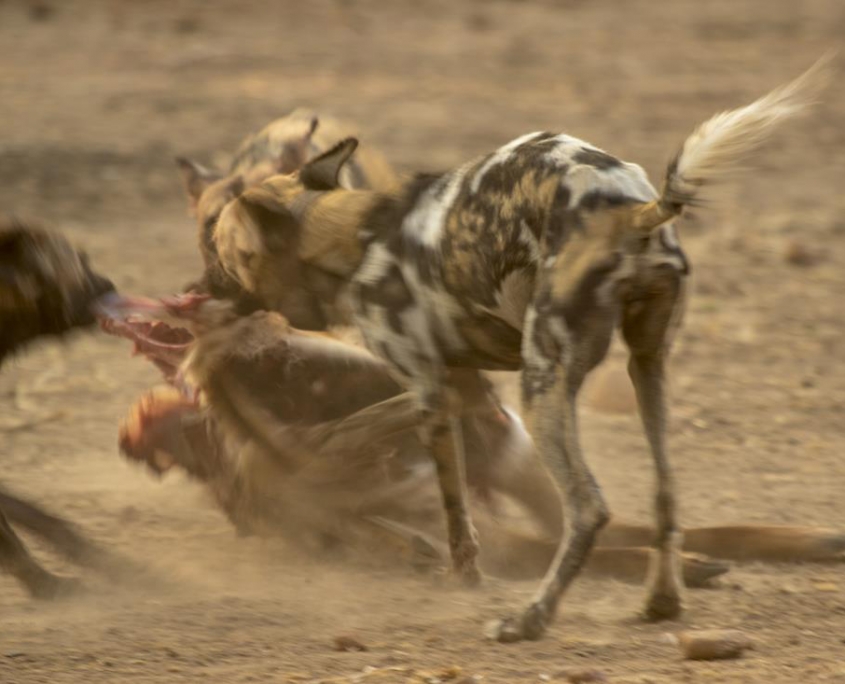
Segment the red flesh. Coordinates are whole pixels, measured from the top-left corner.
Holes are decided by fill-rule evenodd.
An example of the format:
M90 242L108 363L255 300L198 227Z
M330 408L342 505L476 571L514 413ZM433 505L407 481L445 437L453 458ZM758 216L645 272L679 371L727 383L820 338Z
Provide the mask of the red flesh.
M152 320L159 316L190 316L208 297L204 295L188 294L154 300L135 297L113 298L99 310L100 326L106 333L130 340L133 344L133 355L142 354L163 373L165 379L173 388L157 388L146 393L131 408L119 431L119 445L123 454L132 460L144 462L155 474L161 475L174 465L183 461L184 439L183 418L196 414L198 407L198 390L189 385L179 370L193 343L195 337L185 328L172 326L162 321Z

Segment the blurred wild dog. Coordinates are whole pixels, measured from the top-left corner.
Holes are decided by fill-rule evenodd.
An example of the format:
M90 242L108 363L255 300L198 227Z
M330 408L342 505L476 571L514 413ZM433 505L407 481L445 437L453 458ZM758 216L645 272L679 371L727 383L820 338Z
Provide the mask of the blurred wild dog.
M189 204L189 211L197 221L199 246L205 268L202 278L186 289L210 293L217 297L231 297L240 290L220 267L213 239L213 232L220 213L229 202L248 188L254 187L273 175L295 173L309 160L318 156L355 131L352 127L331 117L318 116L314 111L300 108L272 122L260 131L247 137L240 145L226 173L209 169L186 158L177 158ZM349 189L366 189L384 192L394 192L399 186L397 175L382 154L369 147L343 167L338 180L342 187ZM330 322L315 300L306 307L289 311L289 316L294 324L303 329L323 329ZM312 288L323 289L333 285L324 283L325 276L316 271L312 276Z
M528 134L449 173L418 176L396 194L343 190L337 183L340 170L358 143L350 139L290 176L275 176L225 207L213 236L223 270L260 301L277 291L295 292L304 265L351 284L354 318L370 349L385 360L419 405L422 438L436 464L447 517L450 550L455 571L469 583L478 582L477 541L469 511L460 420L463 385L475 386L482 370L522 370L523 407L534 443L565 494L567 528L543 583L521 617L500 622L493 631L501 641L540 638L553 616L560 598L584 564L610 515L599 486L580 452L575 401L586 374L603 359L617 327L630 350L629 368L657 474L655 559L644 614L648 619L675 618L682 608L678 552L683 541L676 517L676 498L665 446L664 362L682 314L689 265L671 222L686 206L702 202L702 191L737 168L737 164L783 122L806 108L824 81L824 60L799 78L745 107L717 115L696 128L673 156L658 193L640 166L623 161L576 137L546 133Z
M111 296L115 289L111 282L91 269L86 256L74 250L64 238L41 228L12 221L0 221L0 363L38 338L63 336L76 329L89 328L95 324L97 307ZM38 534L72 560L85 564L101 559L103 553L82 537L68 524L5 492L0 491L0 568L15 576L34 597L48 598L76 586L73 581L53 575L39 565L10 526L10 520Z

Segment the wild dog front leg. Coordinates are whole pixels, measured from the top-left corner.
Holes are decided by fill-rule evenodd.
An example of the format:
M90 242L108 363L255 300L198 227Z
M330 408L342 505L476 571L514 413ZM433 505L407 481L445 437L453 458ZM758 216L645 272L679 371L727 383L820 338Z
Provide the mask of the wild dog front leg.
M476 532L472 524L469 505L463 444L459 414L459 398L449 390L442 388L436 392L424 394L422 424L420 430L422 442L429 450L435 462L439 484L447 520L449 545L453 568L456 574L468 585L475 586L482 580L477 564L479 546Z
M9 524L2 510L0 510L0 567L7 571L22 583L33 597L47 599L55 598L66 593L71 593L80 586L77 581L53 575L38 564Z
M454 571L468 584L476 584L481 580L477 564L478 544L470 513L463 440L460 421L461 402L458 392L449 386L447 370L437 352L437 343L422 311L409 305L413 298L398 269L394 268L381 276L375 284L359 284L353 288L352 300L357 300L356 322L368 346L386 360L399 380L412 394L417 403L420 421L419 433L422 443L434 461L447 520L449 544ZM388 308L392 315L384 314Z
M37 506L0 489L0 510L5 513L9 522L39 536L57 551L70 560L80 565L106 571L119 566L128 562L94 543L85 537L70 523L41 509Z

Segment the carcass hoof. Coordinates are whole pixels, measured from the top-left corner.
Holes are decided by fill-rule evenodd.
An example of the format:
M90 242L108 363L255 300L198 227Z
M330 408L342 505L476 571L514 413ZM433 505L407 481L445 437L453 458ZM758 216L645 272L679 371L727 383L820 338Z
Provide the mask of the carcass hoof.
M686 553L682 557L682 569L684 585L691 588L699 588L708 586L709 581L726 573L730 570L730 565L723 561L713 559L703 555Z

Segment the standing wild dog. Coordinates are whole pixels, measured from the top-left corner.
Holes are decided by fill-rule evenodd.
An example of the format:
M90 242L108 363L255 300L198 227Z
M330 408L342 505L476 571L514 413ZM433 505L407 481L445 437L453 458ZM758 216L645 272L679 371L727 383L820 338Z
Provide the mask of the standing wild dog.
M90 269L86 256L75 251L62 236L44 230L14 222L0 222L0 363L38 338L64 335L75 329L92 327L96 321L95 313L99 303L114 291L113 283ZM102 553L64 522L9 494L0 491L0 567L14 576L36 597L52 597L73 586L73 582L51 574L36 562L9 524L9 519L39 534L72 560L83 562L102 559Z
M821 82L821 64L802 76L746 107L714 116L687 138L667 168L660 193L653 189L643 170L572 136L534 132L448 174L416 177L399 196L357 191L329 190L357 142L348 140L292 177L277 177L226 207L214 235L222 267L244 288L255 293L292 285L298 274L288 268L300 261L351 282L356 321L370 348L390 364L398 379L417 397L422 417L422 437L436 463L447 516L450 548L455 571L470 583L478 582L477 543L468 510L459 420L461 386L485 369L522 369L523 402L533 440L565 492L567 530L540 589L521 618L500 623L495 631L500 641L541 637L562 595L585 562L609 513L600 489L580 452L575 403L585 375L602 360L617 326L631 352L629 368L657 473L657 554L644 614L652 619L673 618L681 612L681 588L677 561L680 542L673 483L665 447L664 365L672 334L681 317L688 264L670 221L701 198L703 187L728 173L782 121L804 109Z

